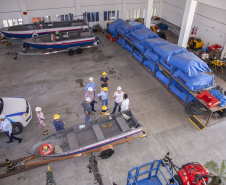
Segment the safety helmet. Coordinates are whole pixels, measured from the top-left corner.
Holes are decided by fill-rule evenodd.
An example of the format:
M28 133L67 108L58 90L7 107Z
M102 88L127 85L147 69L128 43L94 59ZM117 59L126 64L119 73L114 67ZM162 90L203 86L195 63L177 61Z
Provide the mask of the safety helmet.
M93 89L94 88L90 87L89 86L88 91L93 91Z
M94 77L90 77L89 79L90 81L95 79L92 78Z
M91 102L91 98L89 97L87 97L86 100L87 102Z
M105 105L103 105L102 108L102 110L107 110L107 106Z
M108 74L105 72L103 72L102 75L105 76Z
M119 85L117 88L117 90L121 90L122 89Z
M54 119L59 119L60 117L60 115L59 114L55 114L54 117Z
M5 115L3 114L1 114L0 117L0 119L5 119Z
M41 107L36 107L35 110L37 112L41 111L42 110Z
M106 87L103 88L104 91L108 91L108 88Z

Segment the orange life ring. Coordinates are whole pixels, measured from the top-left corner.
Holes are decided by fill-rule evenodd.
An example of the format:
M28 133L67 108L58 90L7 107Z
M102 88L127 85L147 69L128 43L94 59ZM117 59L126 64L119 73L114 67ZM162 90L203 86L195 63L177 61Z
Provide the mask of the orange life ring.
M52 153L53 151L53 146L51 144L47 143L42 145L39 147L39 154L42 155L48 155ZM46 150L42 149L46 146L49 148Z

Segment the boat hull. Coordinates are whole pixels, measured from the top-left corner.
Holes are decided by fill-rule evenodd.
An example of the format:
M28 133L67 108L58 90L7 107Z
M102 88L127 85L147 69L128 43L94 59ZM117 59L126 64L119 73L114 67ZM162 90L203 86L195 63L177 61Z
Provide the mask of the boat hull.
M46 155L41 155L39 156L52 157L62 157L78 154L100 147L105 145L110 144L125 138L139 133L143 130L141 126L140 128L132 131L130 131L126 133L121 134L116 137L107 139L101 142L95 143L91 145L85 146L72 151L67 152L62 154Z
M81 26L62 27L55 28L39 29L35 30L21 31L2 31L0 32L9 37L18 38L30 38L34 36L41 35L49 34L51 33L55 33L56 31L63 32L77 31L81 30L88 29L88 26L86 25L83 25Z
M90 45L94 44L97 40L94 38L90 39L80 40L74 40L66 42L60 42L44 43L40 43L24 42L24 43L34 48L39 49L50 49L50 48L54 49L58 49L74 47Z

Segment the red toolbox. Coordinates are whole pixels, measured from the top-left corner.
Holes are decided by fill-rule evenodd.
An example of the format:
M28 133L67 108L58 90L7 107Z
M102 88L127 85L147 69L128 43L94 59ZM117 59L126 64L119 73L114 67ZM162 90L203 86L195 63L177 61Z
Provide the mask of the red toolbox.
M196 98L201 99L207 103L207 107L211 108L219 104L220 102L219 100L212 95L207 91L206 90L204 91L196 96L198 97Z

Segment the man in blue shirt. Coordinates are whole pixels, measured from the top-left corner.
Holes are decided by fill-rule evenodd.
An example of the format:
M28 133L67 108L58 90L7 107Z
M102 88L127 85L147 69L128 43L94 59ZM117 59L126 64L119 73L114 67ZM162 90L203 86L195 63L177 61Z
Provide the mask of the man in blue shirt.
M94 93L94 103L98 103L95 101L95 99L96 85L94 81L93 77L90 77L89 80L90 82L86 85L85 90L88 91L88 88L91 87L93 89Z
M65 122L61 121L59 121L60 115L56 114L54 115L54 119L53 123L57 132L63 130L64 130L64 128Z
M101 98L102 100L102 107L103 105L108 106L108 88L106 87L104 87L102 92L97 95L97 97Z

